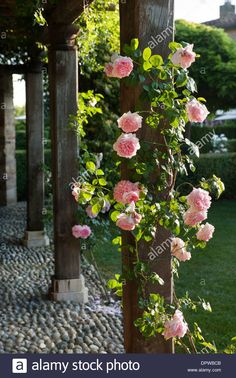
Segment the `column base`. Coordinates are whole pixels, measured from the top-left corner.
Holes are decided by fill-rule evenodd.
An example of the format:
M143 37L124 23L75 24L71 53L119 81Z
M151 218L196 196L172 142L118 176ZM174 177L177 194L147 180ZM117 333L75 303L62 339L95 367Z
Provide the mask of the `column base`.
M83 304L87 302L88 300L88 289L89 288L85 287L84 279L83 275L80 275L80 278L76 279L63 279L59 280L54 278L53 276L52 281L52 285L50 289L49 290L49 299L53 300L54 301L72 301L77 302Z
M45 231L26 231L24 237L22 241L23 245L29 248L38 247L48 246L49 244L49 239L47 235L46 236Z

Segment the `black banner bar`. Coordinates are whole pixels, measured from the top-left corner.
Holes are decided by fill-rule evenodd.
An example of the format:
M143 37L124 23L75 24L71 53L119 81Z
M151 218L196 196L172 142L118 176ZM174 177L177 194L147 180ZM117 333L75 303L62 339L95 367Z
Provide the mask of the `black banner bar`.
M88 378L93 377L136 377L159 378L211 377L236 378L236 355L208 355L151 355L129 354L118 355L114 354L56 354L52 355L40 354L22 354L18 355L14 354L2 354L0 357L0 378L17 377L17 374L21 374L21 377L31 378L36 377L63 377L67 378L76 377Z

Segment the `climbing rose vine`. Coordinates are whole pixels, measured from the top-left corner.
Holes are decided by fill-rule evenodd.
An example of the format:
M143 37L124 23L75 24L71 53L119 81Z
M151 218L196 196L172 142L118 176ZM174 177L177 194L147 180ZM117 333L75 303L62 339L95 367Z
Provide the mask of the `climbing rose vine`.
M204 248L213 235L215 226L204 222L207 218L213 197L218 199L224 189L224 184L215 176L209 179L202 179L198 186L194 187L188 183L175 187L176 174L187 174L188 170L196 170L188 152L190 148L199 157L198 147L184 136L186 122L203 122L209 113L204 103L205 99L195 97L196 85L187 70L195 61L198 56L193 50L193 45L170 42L170 55L166 61L159 55L153 55L150 47L140 51L138 39L133 39L130 45L123 46L126 56L113 55L104 70L108 80L123 79L127 86L136 86L140 91L140 99L136 109L130 109L117 119L117 137L113 144L115 167L119 167L124 162L130 171L130 180L122 179L114 184L96 164L95 158L86 157L86 170L89 177L84 180L75 182L72 188L72 194L80 206L84 207L88 222L110 210L110 217L115 223L118 229L132 233L136 244L129 247L136 257L132 271L109 281L109 287L120 294L123 280L134 279L139 286L139 303L144 315L135 320L135 325L146 338L160 334L167 340L171 337L188 352L200 352L204 346L210 352L215 352L215 345L205 341L197 324L191 327L184 318L184 310L189 309L195 310L199 304L204 310L211 311L210 304L200 298L196 303L189 298L188 293L180 299L174 293L174 304L165 303L164 298L156 293L146 294L145 287L148 282L164 285L163 278L153 272L147 260L142 261L138 253L139 241L145 241L150 251L155 237L158 224L169 230L172 236L170 246L174 274L178 275L179 263L187 263L193 257L195 248ZM143 126L158 130L162 124L159 141L140 138ZM86 238L90 236L91 230L88 225L75 225L71 231L76 238ZM118 235L112 242L122 247L122 238ZM156 257L150 253L150 262ZM149 179L155 177L154 181Z

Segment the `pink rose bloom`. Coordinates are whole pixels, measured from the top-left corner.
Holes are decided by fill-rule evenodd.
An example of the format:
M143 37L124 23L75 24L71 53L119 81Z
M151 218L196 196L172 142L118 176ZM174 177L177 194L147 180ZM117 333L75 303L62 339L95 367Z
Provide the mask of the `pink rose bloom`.
M112 73L113 71L113 64L111 63L107 63L105 66L104 71L107 77L113 77Z
M196 235L197 239L201 241L209 241L213 236L213 235L215 228L214 226L208 223L204 224L206 225L202 225Z
M196 189L195 187L187 197L187 201L188 205L193 209L191 210L200 211L204 211L209 209L211 205L211 197L207 191L200 188Z
M184 215L184 222L187 226L191 226L192 227L206 219L207 219L207 211L198 211L192 210L191 208L187 210Z
M122 133L115 143L113 145L113 149L117 152L118 156L126 158L131 158L136 155L138 149L140 149L139 139L137 138L135 134L131 134L131 133L126 134Z
M72 194L77 202L78 202L80 189L78 186L74 186L72 192Z
M132 192L124 193L123 197L123 201L126 203L137 202L139 199L139 193L135 191L130 191Z
M106 64L104 69L105 73L108 77L123 78L129 76L133 69L133 62L131 58L127 57L123 57L116 54L114 54L111 58L111 62L107 64Z
M172 255L176 257L179 261L183 261L184 262L191 259L191 253L186 251L185 246L185 244L183 240L179 238L175 238L172 240L171 247L171 251Z
M97 214L93 213L92 209L92 205L88 205L90 206L87 206L86 211L87 215L92 219L97 217Z
M86 239L90 236L91 232L91 230L89 226L85 225L74 225L72 228L72 235L76 238L81 238Z
M132 201L136 202L139 198L140 191L138 183L133 183L127 180L122 180L116 184L113 194L116 201L124 204L131 203Z
M195 99L192 100L186 104L186 110L189 121L197 123L198 122L202 122L206 119L209 112L205 105L201 104L200 102Z
M113 67L112 76L120 79L129 76L133 69L133 62L131 58L129 57L125 57L119 56L119 57L115 59L113 63Z
M193 62L195 62L196 54L197 53L193 52L193 44L190 44L184 48L179 48L173 55L171 59L171 60L174 65L178 65L185 69L190 67Z
M187 324L184 320L182 312L180 310L176 310L171 320L167 321L164 325L165 328L163 334L165 339L167 340L173 337L177 337L180 338L184 337L188 329L188 325Z
M123 230L130 231L134 230L137 224L139 224L142 218L142 216L136 212L134 211L133 213L129 214L124 213L120 214L117 220L116 225Z
M137 113L132 113L129 111L128 113L124 113L118 120L118 127L122 129L125 133L130 133L135 132L140 128L142 127L142 117Z

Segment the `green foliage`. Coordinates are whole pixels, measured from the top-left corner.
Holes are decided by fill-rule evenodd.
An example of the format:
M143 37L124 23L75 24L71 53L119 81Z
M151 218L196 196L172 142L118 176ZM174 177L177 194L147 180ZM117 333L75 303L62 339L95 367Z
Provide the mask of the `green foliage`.
M86 92L80 92L78 96L78 109L77 114L76 116L72 115L70 115L69 124L70 127L75 128L75 129L80 137L84 137L86 134L84 127L89 123L89 119L95 115L95 114L102 113L102 109L98 106L97 105L103 97L101 94L94 94L93 90L89 90Z
M191 141L195 143L202 140L204 143L203 147L202 147L200 152L203 153L209 152L210 149L212 149L211 142L211 138L206 138L206 136L213 132L218 135L223 134L229 139L235 139L236 139L236 123L230 124L228 125L226 122L222 125L215 125L214 127L202 126L191 126L190 132L191 134ZM232 142L232 146L232 147L229 148L233 148L234 142ZM231 145L231 144L230 140L229 141L229 145Z
M26 201L27 197L27 168L26 155L26 151L24 150L17 150L16 153L17 174L17 195L18 201ZM45 150L45 164L50 167L51 161L51 151L49 150ZM45 193L48 194L50 193Z
M196 170L193 174L189 169L188 176L182 175L184 176L178 175L177 180L177 186L187 181L196 186L203 177L209 177L210 172L214 172L216 176L221 178L224 183L225 187L225 191L222 195L223 198L232 199L236 198L236 153L227 153L215 154L209 153L211 154L201 154L199 159L195 161ZM182 191L186 188L182 187ZM217 195L217 190L214 194Z
M200 24L196 24L181 20L176 22L176 39L178 42L187 41L195 45L195 50L200 54L201 59L197 60L195 64L191 66L190 71L191 75L195 78L199 91L208 101L208 107L213 111L220 109L226 110L235 107L236 75L236 46L234 41L221 29L214 28Z
M119 112L119 105L117 100L119 97L119 82L105 77L104 74L104 65L110 58L111 52L116 52L120 50L119 39L119 13L118 0L112 1L115 6L115 10L111 11L109 4L104 4L104 0L95 0L85 11L77 22L80 28L80 32L77 41L79 50L80 80L80 91L85 92L91 89L96 93L100 93L103 97L100 101L99 105L103 112L98 114L92 120L91 118L85 128L86 134L85 142L90 150L97 153L104 153L105 163L111 161L111 141L115 136L116 122Z
M135 326L139 329L143 336L148 338L154 336L158 333L161 334L164 330L163 326L163 322L166 318L166 314L164 304L164 299L158 294L151 293L149 297L145 304L145 309L142 315L142 317L138 318L135 322Z

